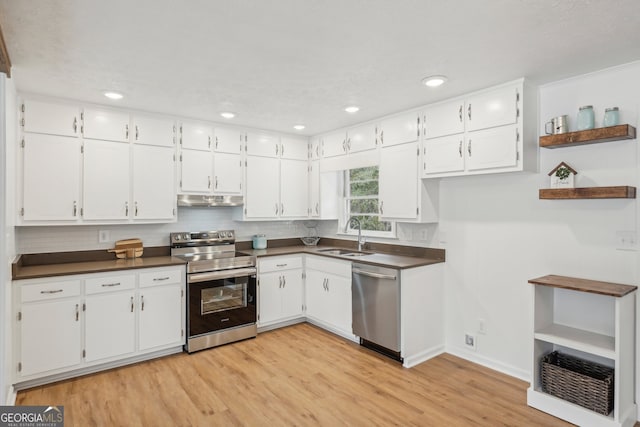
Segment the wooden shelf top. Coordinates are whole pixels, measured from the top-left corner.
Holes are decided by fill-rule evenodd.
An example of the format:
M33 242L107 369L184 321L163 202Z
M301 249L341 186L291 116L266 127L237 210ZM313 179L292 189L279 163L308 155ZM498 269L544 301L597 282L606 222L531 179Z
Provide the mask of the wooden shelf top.
M577 291L597 294L615 297L622 297L636 290L637 286L598 281L555 275L548 275L538 278L529 280L528 283Z
M540 147L547 148L557 148L607 142L628 139L636 139L636 128L627 124L613 126L593 129L552 135L541 136L539 140Z
M636 199L636 187L630 186L610 186L606 187L589 187L558 189L539 189L539 199L609 199L613 198L632 199Z

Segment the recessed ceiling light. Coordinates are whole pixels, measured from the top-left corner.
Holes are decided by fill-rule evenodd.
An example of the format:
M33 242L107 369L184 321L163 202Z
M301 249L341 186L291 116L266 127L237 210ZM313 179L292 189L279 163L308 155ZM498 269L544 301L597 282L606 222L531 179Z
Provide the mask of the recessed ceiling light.
M123 95L120 93L112 91L106 91L108 92L104 92L104 96L110 99L115 100L119 100L123 98Z
M432 87L437 87L441 85L447 81L448 80L446 76L440 75L436 75L434 76L430 76L423 79L422 78L422 82L425 86Z
M345 108L345 111L349 113L354 113L358 112L360 108L357 106L349 106Z
M223 112L219 114L226 119L230 119L234 118L236 114L231 112Z
M305 129L305 126L303 125L298 124L300 125L294 125L293 128L297 130L301 130Z

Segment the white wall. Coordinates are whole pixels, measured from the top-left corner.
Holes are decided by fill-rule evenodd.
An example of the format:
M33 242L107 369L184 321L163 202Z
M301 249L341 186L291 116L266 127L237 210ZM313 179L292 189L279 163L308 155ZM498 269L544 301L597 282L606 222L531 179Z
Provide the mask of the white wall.
M577 170L576 186L638 185L638 144L636 139L568 148L540 149L540 172L442 179L440 190L440 221L437 239L446 250L446 338L448 351L528 380L532 364L532 293L526 280L548 274L555 274L638 285L638 252L618 250L617 231L638 231L638 200L538 200L538 188L549 188L547 173L563 160ZM637 127L640 96L640 61L623 66L546 85L539 88L539 133L544 135L544 122L557 115L568 114L572 131L579 106L592 104L596 113L596 126L601 126L604 107L619 106L621 121ZM465 331L477 335L477 352L468 351L463 344ZM485 319L486 334L478 334L478 319Z

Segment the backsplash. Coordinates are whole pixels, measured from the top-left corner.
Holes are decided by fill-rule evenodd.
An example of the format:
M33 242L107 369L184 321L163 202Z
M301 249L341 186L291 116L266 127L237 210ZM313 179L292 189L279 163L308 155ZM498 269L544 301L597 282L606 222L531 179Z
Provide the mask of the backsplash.
M250 222L233 220L237 208L220 207L216 208L190 208L178 208L178 222L166 224L113 225L49 226L16 227L16 253L21 254L107 249L114 247L114 241L131 238L140 238L145 246L169 246L169 232L229 229L236 229L236 240L249 241L254 234L265 234L268 239L286 238L308 236L308 230L304 225L314 221L319 236L326 237L353 238L351 236L337 235L337 220L258 221ZM435 225L407 224L399 224L398 229L398 239L366 239L372 241L410 244L416 246L429 246L434 237ZM106 230L109 234L109 242L99 243L98 238L99 230ZM424 240L426 228L428 240Z

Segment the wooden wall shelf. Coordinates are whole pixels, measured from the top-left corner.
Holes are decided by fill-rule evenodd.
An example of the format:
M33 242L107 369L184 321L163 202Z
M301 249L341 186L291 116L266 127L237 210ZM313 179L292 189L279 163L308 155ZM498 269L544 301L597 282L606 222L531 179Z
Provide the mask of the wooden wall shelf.
M557 148L574 146L606 142L636 138L636 128L626 123L621 125L586 130L566 133L562 134L541 136L539 140L540 147L547 148Z
M636 199L636 187L628 186L612 186L608 187L589 187L562 189L539 189L539 199L608 199L613 198Z
M566 289L615 297L621 297L636 290L638 286L599 281L556 275L549 275L529 280L528 283L546 286Z

